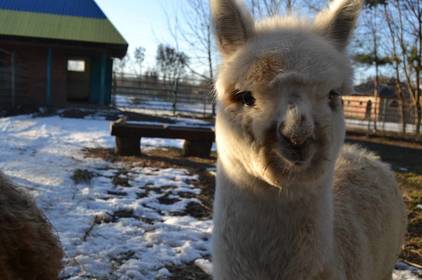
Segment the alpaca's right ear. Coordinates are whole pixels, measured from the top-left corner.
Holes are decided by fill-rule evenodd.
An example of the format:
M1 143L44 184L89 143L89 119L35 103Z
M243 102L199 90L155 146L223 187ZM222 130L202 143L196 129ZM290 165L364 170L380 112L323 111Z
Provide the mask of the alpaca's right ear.
M247 40L253 36L254 30L254 22L251 16L243 5L236 0L210 0L212 16L216 35L217 43L221 52L225 57L235 52L238 48L245 44Z
M343 50L347 47L348 41L355 26L356 21L358 17L363 4L363 0L333 0L330 4L328 9L320 12L315 19L315 23L318 31L324 35L331 39L338 49Z

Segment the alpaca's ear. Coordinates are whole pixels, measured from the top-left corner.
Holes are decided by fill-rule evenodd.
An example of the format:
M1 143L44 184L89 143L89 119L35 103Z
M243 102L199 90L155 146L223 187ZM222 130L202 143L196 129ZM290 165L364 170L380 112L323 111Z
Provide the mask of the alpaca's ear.
M253 36L254 30L254 22L251 16L246 9L243 4L236 0L210 0L211 9L215 32L216 34L217 43L221 52L224 56L228 56L237 50L241 46L246 43L249 38Z
M343 50L347 47L348 41L354 29L356 21L359 15L362 6L363 0L333 0L327 9L320 12L315 19L315 23L317 30L325 36L332 40L335 45L341 50Z

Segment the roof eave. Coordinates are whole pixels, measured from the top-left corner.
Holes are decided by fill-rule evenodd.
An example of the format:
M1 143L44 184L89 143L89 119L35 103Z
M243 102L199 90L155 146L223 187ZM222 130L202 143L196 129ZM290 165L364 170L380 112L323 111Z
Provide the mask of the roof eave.
M28 37L19 36L1 35L0 33L0 41L7 41L11 43L15 42L24 43L40 46L51 47L77 47L97 49L105 49L109 51L111 56L117 58L122 58L126 55L128 48L128 43L120 44L108 43L96 42L76 41L72 40L52 39L48 38Z

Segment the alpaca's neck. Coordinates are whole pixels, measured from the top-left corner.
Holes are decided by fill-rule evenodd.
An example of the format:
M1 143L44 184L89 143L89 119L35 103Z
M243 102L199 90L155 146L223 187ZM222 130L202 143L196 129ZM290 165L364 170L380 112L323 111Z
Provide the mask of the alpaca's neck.
M215 222L220 225L229 219L233 220L233 216L237 218L235 230L227 228L227 232L236 234L235 240L248 240L255 236L259 237L258 242L249 244L251 252L255 250L265 257L268 252L268 256L275 255L270 252L277 248L282 251L276 256L277 262L286 265L286 269L295 258L295 254L302 254L301 258L309 256L309 260L299 260L304 264L308 262L312 268L322 267L332 255L333 249L333 216L332 185L331 172L318 181L301 185L297 182L284 186L292 191L280 190L242 172L241 176L234 175L233 170L237 169L235 174L239 174L239 167L234 162L228 166L219 161L218 167ZM295 188L302 191L308 189L308 193L294 194ZM302 250L306 250L310 253L304 255ZM263 260L271 263L276 260ZM315 266L315 261L320 263ZM271 245L266 248L267 243Z

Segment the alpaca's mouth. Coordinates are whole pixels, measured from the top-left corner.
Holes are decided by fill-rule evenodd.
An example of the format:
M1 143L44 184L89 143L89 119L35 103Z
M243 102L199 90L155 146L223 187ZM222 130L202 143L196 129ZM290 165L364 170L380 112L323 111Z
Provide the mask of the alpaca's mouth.
M289 163L295 166L300 167L306 166L311 160L314 153L314 142L315 142L312 138L308 138L304 143L298 144L293 143L290 139L284 137L280 140L280 144L278 149L278 154L285 160Z

